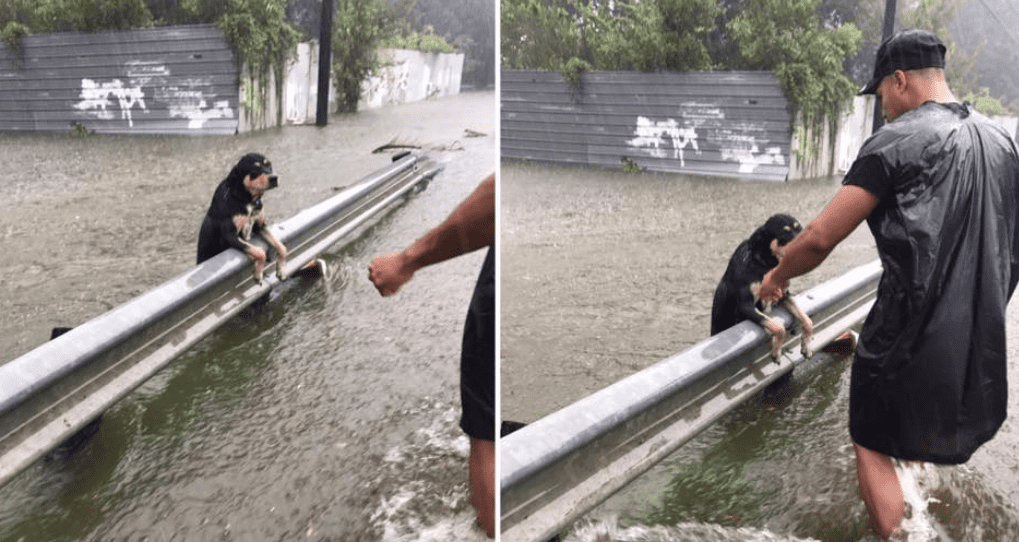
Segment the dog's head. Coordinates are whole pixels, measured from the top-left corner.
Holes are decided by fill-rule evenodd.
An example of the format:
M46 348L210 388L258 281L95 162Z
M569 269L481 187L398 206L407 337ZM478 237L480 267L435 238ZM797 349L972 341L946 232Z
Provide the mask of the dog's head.
M772 240L776 240L779 246L784 246L791 241L802 231L802 227L796 218L787 214L775 214L753 233L750 239L751 248L754 253L762 256L773 257L770 247Z
M228 178L239 184L253 196L257 200L265 192L278 186L278 178L274 173L271 163L265 156L258 153L248 153L240 159L231 171Z

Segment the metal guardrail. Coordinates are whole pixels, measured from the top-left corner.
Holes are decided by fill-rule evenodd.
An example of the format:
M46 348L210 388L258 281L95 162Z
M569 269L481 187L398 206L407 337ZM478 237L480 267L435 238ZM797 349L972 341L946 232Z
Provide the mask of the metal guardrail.
M761 327L745 321L678 354L626 378L514 432L500 441L501 538L505 542L545 542L732 409L804 361L799 352L799 334L789 335L779 362L770 358L770 339ZM873 303L882 269L877 260L814 288L795 298L815 323L813 345L824 345L864 319ZM776 309L776 313L788 327L793 318L785 311Z
M267 264L263 285L254 281L249 260L240 251L228 250L158 287L75 328L0 367L0 486L93 420L176 357L275 286L275 263ZM383 209L412 190L423 187L441 169L425 155L410 152L346 190L270 228L288 249L287 270L299 269Z

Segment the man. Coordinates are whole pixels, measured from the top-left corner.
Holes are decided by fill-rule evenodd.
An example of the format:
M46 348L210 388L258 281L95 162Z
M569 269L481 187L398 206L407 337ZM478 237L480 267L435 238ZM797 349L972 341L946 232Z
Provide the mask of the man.
M392 295L421 268L488 246L488 251L476 284L465 324L461 356L461 401L463 411L460 426L470 438L469 474L472 504L477 513L477 523L489 537L494 537L495 525L495 268L494 254L495 232L495 174L486 178L464 202L442 223L406 249L374 258L369 267L369 278L383 296Z
M884 537L902 537L903 495L891 458L949 464L963 464L981 444L992 438L1006 416L1006 370L1005 309L1019 279L1019 237L1015 215L1019 204L1019 154L1009 136L966 105L958 103L944 81L944 44L931 32L907 29L886 40L879 48L873 79L860 93L877 93L887 124L865 142L836 195L798 237L786 247L784 260L763 279L760 294L762 299L776 301L791 278L812 270L866 218L884 267L875 303L863 326L851 374L850 433L854 441L860 491L875 529Z

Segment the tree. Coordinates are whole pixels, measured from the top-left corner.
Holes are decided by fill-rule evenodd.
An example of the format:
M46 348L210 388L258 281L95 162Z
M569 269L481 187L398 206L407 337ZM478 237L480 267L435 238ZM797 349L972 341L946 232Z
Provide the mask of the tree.
M495 84L495 45L496 3L492 0L417 0L411 12L412 31L424 32L427 27L433 28L436 35L441 36L464 54L463 83L481 87Z
M863 36L857 53L846 58L843 65L847 76L862 88L872 77L877 49L882 41L883 22L886 0L822 0L819 13L823 24L830 28L836 28L847 23L852 23L860 29Z
M386 21L384 10L379 0L345 0L338 2L334 19L333 44L333 75L336 85L338 112L356 112L361 95L361 83L370 74L377 70L379 64L376 54L380 40L385 37Z
M684 71L710 68L711 62L705 42L708 34L715 28L714 20L719 11L716 0L618 0L611 2L596 0L503 0L501 10L503 68L561 70L568 65L577 65L577 59L597 70L639 70L644 71L667 70Z
M933 32L945 43L947 51L946 55L945 78L950 88L961 94L976 94L980 92L977 81L977 61L982 45L969 55L962 53L956 45L948 26L956 17L959 10L972 0L920 0L911 6L904 6L898 17L899 22L906 28L921 29Z
M569 0L502 0L500 12L501 36L501 65L506 69L562 70L569 59L580 56L580 29L573 3Z
M595 69L652 71L663 70L681 71L702 70L710 67L711 61L705 42L707 35L714 27L714 19L718 11L716 0L660 0L651 2L633 2L580 4L576 6L581 18L582 43L586 58Z
M30 33L58 32L69 31L92 32L107 30L116 30L152 26L153 18L146 5L145 0L5 0L0 7L0 28L6 27L10 22L17 22L27 28Z
M727 23L728 32L738 44L740 53L751 69L772 70L793 110L800 113L806 126L815 127L826 117L835 122L845 104L858 90L858 86L844 74L843 61L848 57L856 54L862 34L854 24L846 23L834 28L824 26L819 13L820 0L747 0L741 14Z

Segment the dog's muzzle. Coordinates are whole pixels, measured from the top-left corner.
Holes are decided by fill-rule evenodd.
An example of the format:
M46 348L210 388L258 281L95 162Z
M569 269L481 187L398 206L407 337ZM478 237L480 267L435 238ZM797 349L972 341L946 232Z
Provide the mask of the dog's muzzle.
M268 178L269 188L276 188L278 185L278 176L274 175L270 175Z

